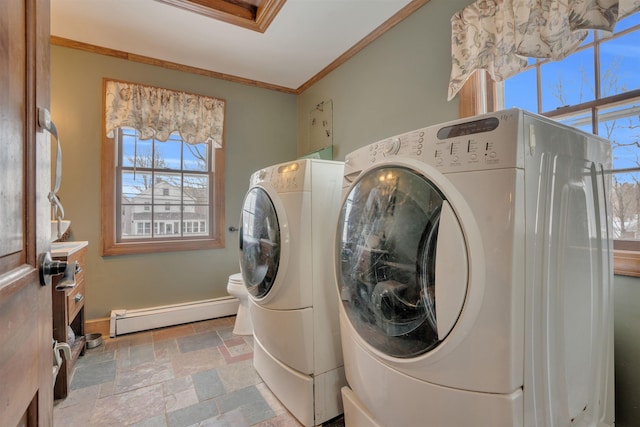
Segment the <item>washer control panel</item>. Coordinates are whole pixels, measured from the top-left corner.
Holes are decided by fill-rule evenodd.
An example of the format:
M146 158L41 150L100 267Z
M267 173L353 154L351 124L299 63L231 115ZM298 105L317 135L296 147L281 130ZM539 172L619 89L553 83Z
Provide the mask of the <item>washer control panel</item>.
M376 142L361 148L348 155L345 162L352 168L363 168L380 161L390 161L395 157L401 156L416 159L429 164L444 173L473 170L479 170L522 166L518 146L521 142L518 116L521 110L508 110L504 112L473 119L468 121L460 120L446 124L422 128Z

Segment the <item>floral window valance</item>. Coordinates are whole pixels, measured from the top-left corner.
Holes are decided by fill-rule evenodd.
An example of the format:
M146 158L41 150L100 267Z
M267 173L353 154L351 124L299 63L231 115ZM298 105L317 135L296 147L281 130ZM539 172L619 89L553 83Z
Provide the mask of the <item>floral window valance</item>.
M172 133L177 131L185 143L196 144L212 141L216 147L223 147L225 101L220 99L150 86L111 80L105 80L105 124L108 137L113 137L115 128L126 127L137 129L142 140L153 138L159 141L166 141Z
M501 81L523 70L528 65L527 57L559 60L574 52L583 40L587 37L589 28L612 32L617 21L640 10L640 0L478 0L454 15L451 20L452 26L452 68L449 86L448 101L454 97L474 71L478 69L485 69L495 81Z

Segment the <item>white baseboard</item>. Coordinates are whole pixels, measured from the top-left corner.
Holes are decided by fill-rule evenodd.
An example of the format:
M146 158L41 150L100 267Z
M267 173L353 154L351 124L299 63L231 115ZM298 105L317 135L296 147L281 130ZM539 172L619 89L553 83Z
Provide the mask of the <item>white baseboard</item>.
M215 299L205 300L179 304L132 310L112 310L110 318L110 337L115 337L124 334L157 328L234 315L237 313L239 301L236 297L225 297Z

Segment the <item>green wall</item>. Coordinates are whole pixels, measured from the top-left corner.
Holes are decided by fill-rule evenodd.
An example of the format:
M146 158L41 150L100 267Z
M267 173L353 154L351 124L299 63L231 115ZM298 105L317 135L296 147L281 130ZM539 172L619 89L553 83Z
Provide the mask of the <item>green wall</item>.
M87 271L87 319L106 317L111 309L147 307L214 297L224 295L228 275L237 271L236 233L227 233L227 248L219 250L103 258L99 257L100 125L101 80L104 76L220 97L227 99L226 208L227 225L236 225L240 207L250 174L261 167L290 159L308 152L309 112L321 101L332 100L333 106L334 159L343 159L347 153L370 142L412 129L457 118L458 114L457 100L446 102L447 85L450 71L450 16L468 4L471 0L433 0L297 97L279 93L58 47L52 47L52 114L60 132L64 149L64 172L61 196L68 219L72 219L73 239L90 241ZM614 281L615 313L616 426L634 426L640 419L640 370L636 369L640 355L640 279L616 276Z
M88 240L86 319L106 318L112 309L135 309L224 296L228 275L238 271L237 233L226 232L226 248L206 251L171 252L162 254L103 257L99 255L100 233L100 162L102 81L104 77L153 85L222 98L227 101L226 130L226 226L237 225L241 203L252 172L265 166L289 160L308 152L309 111L320 101L330 99L333 103L334 159L343 159L346 153L369 142L409 129L457 118L457 101L445 102L450 66L450 16L471 0L440 1L433 0L299 96L278 92L57 46L51 46L51 111L62 140L64 154L62 187L59 194L65 209L65 218L72 221L73 240Z
M65 210L65 219L71 220L72 239L89 241L86 265L86 301L85 316L88 320L108 317L112 309L136 309L226 296L227 276L239 271L237 233L226 231L226 247L222 249L163 253L159 254L101 257L99 253L100 237L100 184L102 93L102 81L104 77L152 85L226 99L226 161L225 182L226 204L226 227L238 225L241 205L252 173L259 168L296 158L296 96L278 92L62 47L51 46L51 113L60 135L63 149L63 176L59 195Z
M343 160L345 155L357 148L380 139L413 129L458 118L458 104L457 99L447 103L447 89L451 66L450 42L451 38L450 16L473 1L467 0L432 0L338 68L302 93L298 100L298 154L306 154L309 150L309 113L318 103L331 99L333 103L333 147L334 159Z
M614 276L614 340L616 391L616 427L631 427L640 425L640 372L638 368L640 361L640 312L639 308L640 296L640 279L622 276Z
M351 151L369 143L416 128L458 118L458 100L446 101L447 87L450 70L450 18L454 12L473 2L468 0L432 0L423 7L330 74L305 91L298 99L298 153L303 154L308 151L309 112L321 101L333 100L334 159L341 160ZM637 367L640 360L640 279L620 276L614 276L614 291L616 395L616 426L638 426L640 418L640 371Z

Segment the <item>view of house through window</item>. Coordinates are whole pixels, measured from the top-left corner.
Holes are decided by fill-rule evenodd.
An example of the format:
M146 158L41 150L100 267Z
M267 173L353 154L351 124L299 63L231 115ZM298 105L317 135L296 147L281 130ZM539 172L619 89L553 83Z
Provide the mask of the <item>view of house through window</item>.
M591 31L589 36L575 53L561 61L539 60L530 59L526 70L506 80L503 86L505 108L517 107L542 114L566 124L601 136L611 141L613 150L613 163L611 200L615 248L640 250L640 72L640 12L626 18L617 23L613 36L606 37L597 31Z
M212 215L210 203L211 191L211 152L209 143L193 144L183 143L179 136L173 133L165 143L154 139L140 140L135 130L120 128L117 134L118 166L116 191L119 193L117 199L117 212L121 213L120 220L116 227L119 240L124 241L128 239L159 239L193 237L206 237L210 235Z
M102 144L101 178L101 256L223 248L225 244L224 223L224 129L225 101L221 99L140 84L104 79L104 117L105 123Z

